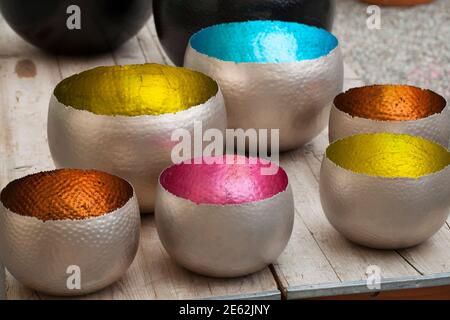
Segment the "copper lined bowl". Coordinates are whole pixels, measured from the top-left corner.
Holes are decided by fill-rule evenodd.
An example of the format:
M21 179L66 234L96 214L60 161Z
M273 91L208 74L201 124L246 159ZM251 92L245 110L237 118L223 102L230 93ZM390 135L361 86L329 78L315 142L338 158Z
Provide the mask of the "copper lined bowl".
M227 123L226 112L222 95L217 83L209 77L201 73L187 69L155 64L100 67L85 71L65 79L57 85L50 102L48 118L48 139L51 153L56 167L65 167L100 170L120 176L130 182L136 190L141 212L148 213L153 212L155 192L159 173L172 162L172 149L181 142L172 139L173 132L178 129L182 129L189 133L190 139L194 137L194 121L201 122L203 131L212 128L224 131Z
M438 231L444 224L450 212L450 152L441 145L426 139L409 135L385 133L355 135L335 142L328 147L322 164L320 178L320 195L323 209L326 216L335 229L348 239L356 243L373 248L386 249L398 249L414 246L426 240Z
M140 221L138 204L132 186L121 178L106 173L90 170L62 169L34 174L11 182L1 191L0 218L0 256L9 272L19 281L29 288L54 295L81 295L99 290L118 280L126 271L134 259L139 245ZM79 283L70 277L74 271L79 273Z
M204 275L219 277L234 277L246 275L260 270L276 260L287 244L292 231L294 220L294 208L292 192L285 171L274 164L261 163L259 159L240 156L225 156L223 157L203 158L201 163L184 163L172 166L163 171L160 177L157 193L155 216L158 234L166 250L175 261L186 268Z
M331 142L356 134L367 133L387 132L420 136L448 147L450 139L450 112L445 99L433 91L405 85L374 85L351 89L344 93L339 94L335 99L331 111L329 125L329 138Z

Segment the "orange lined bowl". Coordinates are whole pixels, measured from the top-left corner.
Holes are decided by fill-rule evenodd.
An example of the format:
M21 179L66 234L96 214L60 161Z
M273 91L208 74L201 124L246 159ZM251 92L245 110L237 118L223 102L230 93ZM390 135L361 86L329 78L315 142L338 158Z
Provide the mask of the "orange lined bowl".
M330 117L329 128L330 143L356 134L386 132L419 136L434 141L448 148L450 137L450 113L445 99L434 91L406 85L374 85L350 89L335 98Z
M34 174L11 182L1 191L0 216L0 256L6 267L15 278L29 288L55 295L80 295L99 290L118 280L126 271L134 259L139 244L140 222L138 203L132 186L123 179L103 172L90 170L62 169ZM79 287L76 280L69 279L73 272L79 272ZM74 286L67 285L70 281Z

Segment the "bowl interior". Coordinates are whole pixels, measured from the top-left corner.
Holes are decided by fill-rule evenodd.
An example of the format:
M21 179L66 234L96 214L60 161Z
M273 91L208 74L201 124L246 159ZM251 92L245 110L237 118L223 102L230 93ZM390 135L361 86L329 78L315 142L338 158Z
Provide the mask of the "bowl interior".
M232 61L238 63L274 63L293 62L316 59L328 55L338 44L338 40L330 33L323 29L293 22L271 21L248 21L246 22L235 22L216 25L203 29L192 36L190 42L191 46L200 53L225 61Z
M258 201L267 199L287 189L288 179L286 172L281 168L277 167L276 173L265 176L263 168L267 168L269 164L263 163L256 158L248 158L241 156L222 157L217 157L203 158L204 162L200 164L190 163L184 163L172 166L163 171L160 177L160 183L167 191L179 197L189 200L198 204L211 204L222 205L239 204Z
M124 206L133 195L133 190L130 184L121 178L105 173L91 170L87 171L71 169L63 169L39 173L27 176L9 183L1 193L0 197L2 204L12 212L25 216L32 216L44 221L51 220L77 220L104 215Z
M446 149L438 144L422 138L406 135L383 133L377 134L369 134L355 135L335 142L328 147L326 151L327 158L337 165L352 172L364 174L372 176L392 178L417 178L437 172L450 165L450 152Z
M421 89L416 87L403 85L375 85L358 88L354 88L337 96L335 100L335 105L338 109L355 117L386 121L402 121L422 119L441 112L446 107L446 99L430 90Z
M82 110L86 110L96 114L109 115L137 116L142 115L157 115L182 111L194 106L204 103L218 93L218 87L215 81L201 73L182 68L152 64L137 65L98 67L72 76L61 81L54 90L54 94L58 101L67 106Z

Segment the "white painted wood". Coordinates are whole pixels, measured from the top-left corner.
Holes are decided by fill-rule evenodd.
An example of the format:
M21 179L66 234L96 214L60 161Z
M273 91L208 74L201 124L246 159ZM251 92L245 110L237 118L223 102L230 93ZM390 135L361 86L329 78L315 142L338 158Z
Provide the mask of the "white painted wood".
M366 269L369 265L379 265L386 280L382 286L382 290L433 286L450 283L450 229L446 226L434 237L424 244L415 248L399 251L382 251L366 249L347 242L328 224L321 209L318 188L321 158L328 143L327 134L325 130L319 137L305 147L281 156L281 163L288 172L294 193L296 209L296 219L292 238L286 250L273 266L272 273L268 268L252 276L235 279L215 279L199 276L180 268L170 259L159 241L152 216L143 217L142 241L137 257L123 279L105 290L82 298L87 299L113 299L252 298L279 299L280 295L274 275L282 292L289 298L301 298L369 291L365 285ZM46 124L48 101L55 84L62 78L99 65L128 64L148 62L171 63L159 45L152 19L138 35L113 53L88 58L58 57L47 55L29 45L15 35L0 17L0 188L9 181L26 174L54 168L47 145ZM52 299L24 287L7 273L7 299ZM32 61L36 68L36 75L28 78L16 73L16 64L25 59ZM345 72L345 89L362 85L356 74L346 65ZM3 289L0 271L0 298Z

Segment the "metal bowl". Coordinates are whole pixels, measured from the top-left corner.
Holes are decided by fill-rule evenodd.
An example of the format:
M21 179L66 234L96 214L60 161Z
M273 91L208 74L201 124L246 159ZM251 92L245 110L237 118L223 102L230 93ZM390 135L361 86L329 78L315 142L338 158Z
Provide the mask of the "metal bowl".
M204 275L218 277L234 277L246 275L260 270L276 260L288 243L294 223L294 208L292 192L285 171L272 164L275 169L270 175L264 175L263 168L268 168L267 163L263 163L255 158L246 158L242 156L223 156L225 157L204 158L202 164L184 163L167 168L160 176L158 187L155 214L156 224L159 236L166 250L175 261L186 268Z
M190 133L190 138L194 138L194 121L201 122L203 130L214 128L224 131L226 127L226 113L222 95L216 83L210 78L200 73L186 69L152 64L145 65L102 67L83 72L63 80L56 88L50 102L48 121L48 137L51 154L57 167L71 167L87 169L97 169L117 175L131 182L136 191L141 211L146 212L153 212L155 191L158 177L161 171L172 163L171 156L172 150L179 142L172 139L172 133L177 129L185 129Z
M34 45L52 53L67 54L81 54L96 53L115 49L136 34L146 23L152 12L152 1L144 0L43 0L38 1L28 0L0 0L0 12L8 23L22 38Z
M321 167L320 194L323 209L330 223L346 238L356 243L373 248L386 249L397 249L409 247L419 244L435 234L444 224L450 212L450 152L438 144L420 137L388 133L377 133L352 136L335 142L328 147Z
M281 0L205 0L201 1L171 0L153 0L156 29L162 45L169 56L175 64L182 65L185 52L190 37L196 32L205 27L226 22L254 20L278 20L298 22L331 30L334 18L335 0L291 0L287 1Z
M66 169L34 174L14 181L7 185L1 193L0 216L0 256L9 272L20 282L31 289L54 295L80 295L90 293L101 289L121 278L131 264L137 252L140 232L140 218L137 200L131 185L122 179L102 172Z
M446 105L446 100L441 96L430 90L404 85L373 85L358 88L354 88L344 93L339 94L335 99L331 110L329 126L329 138L331 142L356 134L367 133L387 132L420 136L448 147L450 140L450 110Z
M290 22L272 21L250 21L218 25L201 30L191 38L185 60L186 67L203 72L217 81L224 95L228 116L228 127L233 128L280 129L280 150L284 151L298 147L310 141L324 129L328 121L330 108L334 97L343 89L343 62L338 41L333 35L323 29Z

